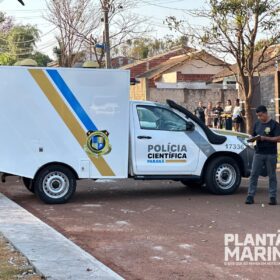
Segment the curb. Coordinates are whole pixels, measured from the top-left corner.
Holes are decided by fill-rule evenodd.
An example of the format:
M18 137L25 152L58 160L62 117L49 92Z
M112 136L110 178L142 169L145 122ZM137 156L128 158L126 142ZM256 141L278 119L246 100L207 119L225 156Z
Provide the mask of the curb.
M119 280L124 279L102 263L76 245L71 241L55 230L21 207L0 193L0 230L3 234L12 244L20 252L28 259L38 273L44 275L46 279L63 280L77 279L81 280L96 279L108 280L114 279Z

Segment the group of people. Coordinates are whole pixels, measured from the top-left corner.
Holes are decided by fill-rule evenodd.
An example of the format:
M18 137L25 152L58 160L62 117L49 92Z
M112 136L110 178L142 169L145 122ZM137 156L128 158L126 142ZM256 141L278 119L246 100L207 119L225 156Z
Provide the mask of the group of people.
M204 123L209 127L221 129L224 127L227 130L232 130L234 127L234 130L240 132L244 117L243 116L243 110L239 99L236 99L235 106L232 106L231 100L227 100L227 104L223 109L222 102L217 102L215 107L213 107L212 102L208 102L207 107L204 107L202 102L200 101L197 107L194 112L197 117Z

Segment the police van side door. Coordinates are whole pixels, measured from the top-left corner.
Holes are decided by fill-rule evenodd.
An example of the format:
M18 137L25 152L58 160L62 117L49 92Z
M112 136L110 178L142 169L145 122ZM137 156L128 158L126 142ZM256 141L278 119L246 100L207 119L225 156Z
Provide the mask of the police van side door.
M200 151L197 145L191 140L190 135L194 132L186 128L188 124L187 121L167 108L149 105L140 105L134 104L133 109L133 115L134 119L133 124L134 141L132 149L134 164L134 173L137 175L176 175L191 174L196 171L199 159Z

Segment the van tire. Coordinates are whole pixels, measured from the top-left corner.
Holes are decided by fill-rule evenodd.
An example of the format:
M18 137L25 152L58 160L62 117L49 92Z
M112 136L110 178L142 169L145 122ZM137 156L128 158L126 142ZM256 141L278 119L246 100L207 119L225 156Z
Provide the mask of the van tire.
M67 166L57 165L50 165L45 167L40 170L36 176L34 181L35 191L36 195L44 202L48 204L61 204L65 203L71 199L74 194L76 190L76 179L73 173Z
M28 190L32 193L35 193L34 182L35 181L31 179L26 177L22 177L22 179L23 183L27 190Z
M209 191L215 194L224 195L233 194L239 188L241 181L241 173L239 167L237 163L234 159L230 157L225 156L223 157L218 157L211 160L206 169L206 173L205 178L206 186Z

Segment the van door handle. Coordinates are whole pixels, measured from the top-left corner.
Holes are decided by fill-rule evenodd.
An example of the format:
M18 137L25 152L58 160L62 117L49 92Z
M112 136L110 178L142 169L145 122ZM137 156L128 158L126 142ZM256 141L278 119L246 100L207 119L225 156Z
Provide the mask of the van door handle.
M139 136L136 138L141 139L152 139L152 137L148 136Z

